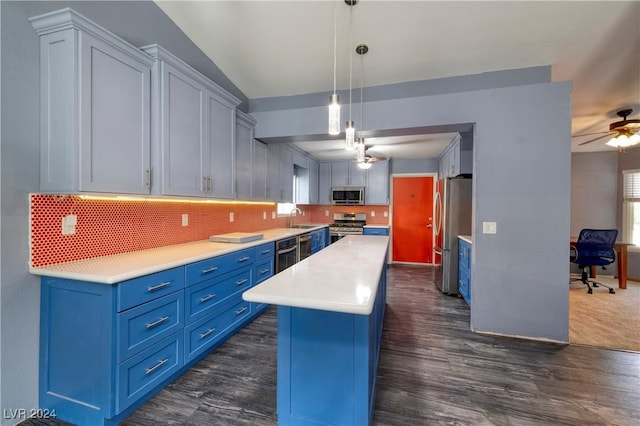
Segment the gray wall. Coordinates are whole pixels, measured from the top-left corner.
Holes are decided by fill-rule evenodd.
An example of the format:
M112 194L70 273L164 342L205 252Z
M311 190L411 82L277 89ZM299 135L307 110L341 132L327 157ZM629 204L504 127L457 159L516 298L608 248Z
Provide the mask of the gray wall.
M439 169L438 158L425 158L423 159L393 159L390 164L390 174L415 173L438 173Z
M582 228L617 228L617 222L618 154L615 150L610 152L576 153L571 154L571 225L570 232L571 236L577 237Z
M20 2L0 1L1 28L1 118L2 130L0 142L0 222L1 228L0 255L0 410L37 407L38 373L39 294L39 279L28 273L28 194L39 190L39 50L38 37L28 21L29 17L66 7L70 7L125 39L134 45L157 43L178 54L183 60L244 101L241 108L247 109L248 100L220 71L173 23L152 1L118 2ZM0 424L8 425L16 422L3 415Z
M567 248L569 237L571 84L565 82L529 85L367 102L363 105L370 123L375 123L375 130L399 129L462 123L475 123L474 148L474 213L473 226L474 246L472 270L473 292L470 326L477 331L568 342L568 275ZM282 138L326 133L326 105L300 109L251 112L257 120L256 137ZM497 235L485 235L481 233L483 221L497 221Z

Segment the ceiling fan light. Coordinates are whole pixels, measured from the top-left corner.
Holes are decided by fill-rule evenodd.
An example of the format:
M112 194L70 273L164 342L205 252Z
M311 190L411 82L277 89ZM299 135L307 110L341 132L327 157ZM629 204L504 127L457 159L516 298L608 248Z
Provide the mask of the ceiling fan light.
M367 161L362 161L364 162L359 162L357 163L359 168L364 169L364 170L369 169L372 167L372 163Z
M352 151L356 149L355 136L355 130L354 121L350 120L346 122L346 136L345 140L346 144L345 146L347 151Z
M340 114L339 95L335 93L330 96L329 113L329 120L328 122L329 126L328 133L331 135L338 135L340 132Z
M616 137L613 138L611 138L607 143L606 141L606 145L616 148L619 148L620 146L618 142Z
M639 143L640 143L640 132L634 134L629 137L629 141L630 145L635 145Z
M624 134L617 136L617 140L618 146L623 147L627 147L631 145L630 141L628 136Z

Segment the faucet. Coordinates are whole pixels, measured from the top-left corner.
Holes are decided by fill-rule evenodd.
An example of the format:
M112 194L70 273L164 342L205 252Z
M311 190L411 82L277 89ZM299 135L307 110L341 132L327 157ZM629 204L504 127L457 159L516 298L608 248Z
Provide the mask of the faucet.
M295 213L297 212L300 214L302 214L302 212L299 208L295 207L297 208L292 209L290 213L289 224L289 228L293 227L293 218Z

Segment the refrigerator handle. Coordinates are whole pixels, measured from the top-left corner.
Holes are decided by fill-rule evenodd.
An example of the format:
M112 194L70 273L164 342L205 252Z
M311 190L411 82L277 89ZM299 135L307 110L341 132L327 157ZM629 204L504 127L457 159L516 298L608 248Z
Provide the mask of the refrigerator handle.
M435 234L436 236L440 234L442 217L442 202L440 194L440 192L436 192L435 197L435 202L436 206L435 211Z

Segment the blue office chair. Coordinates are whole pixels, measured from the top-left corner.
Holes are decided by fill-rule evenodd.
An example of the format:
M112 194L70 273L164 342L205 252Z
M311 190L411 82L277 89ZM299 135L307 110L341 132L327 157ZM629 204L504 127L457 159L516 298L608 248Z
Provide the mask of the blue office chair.
M578 264L582 271L580 279L574 279L569 282L580 281L587 285L589 295L593 292L592 287L602 286L609 289L609 293L615 294L614 289L608 286L589 279L589 274L591 266L600 266L606 270L605 266L614 262L616 258L616 253L614 247L618 232L616 229L581 229L576 245L571 247L570 262Z

